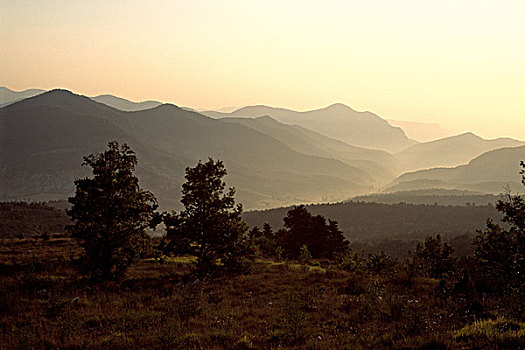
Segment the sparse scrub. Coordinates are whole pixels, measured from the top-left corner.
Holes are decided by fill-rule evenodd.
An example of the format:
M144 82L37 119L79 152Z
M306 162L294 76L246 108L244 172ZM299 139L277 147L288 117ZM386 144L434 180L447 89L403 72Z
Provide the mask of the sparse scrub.
M288 263L278 263L265 260L257 261L249 275L231 276L208 281L182 280L192 272L193 257L168 258L161 264L153 259L140 261L132 266L122 282L91 286L67 264L55 266L53 260L44 260L39 269L29 270L31 258L26 252L23 279L16 269L4 271L0 284L0 302L9 306L0 317L0 348L59 348L79 346L96 349L111 348L161 348L168 349L205 348L210 349L233 348L243 349L274 348L394 348L417 349L424 345L468 348L481 343L481 338L457 337L455 332L474 322L464 312L465 302L455 302L454 296L443 301L433 293L440 285L440 280L415 277L407 284L404 270L397 271L393 279L388 273L371 271L364 266L350 272L331 265L325 270L319 267L304 269ZM483 305L486 313L501 314L501 302L489 296ZM15 246L22 252L43 241L38 240ZM521 338L514 337L511 344L520 344ZM510 324L514 319L506 318Z

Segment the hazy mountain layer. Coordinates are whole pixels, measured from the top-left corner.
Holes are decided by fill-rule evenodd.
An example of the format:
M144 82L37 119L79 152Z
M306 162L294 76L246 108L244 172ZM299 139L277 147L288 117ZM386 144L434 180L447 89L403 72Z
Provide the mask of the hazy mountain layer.
M40 200L62 198L74 192L74 178L88 175L89 170L81 166L83 156L104 150L109 140L115 139L129 144L136 151L140 158L138 170L142 181L167 192L166 201L180 191L176 186L170 186L183 171L185 165L166 164L167 159L164 154L152 147L142 143L127 132L121 126L123 120L121 112L81 96L74 95L68 92L55 90L11 105L0 110L0 123L4 137L1 141L0 161L2 165L0 176L2 180L0 184L0 192L3 198L36 198Z
M303 112L265 106L251 106L242 108L231 113L203 112L203 114L216 118L232 116L241 117L256 117L268 115L284 123L298 125L355 146L383 150L390 152L398 152L418 142L408 138L401 128L391 126L387 121L370 112L358 112L349 107L342 104L335 104L325 108Z
M151 101L135 102L119 97L108 94L93 97L89 97L93 100L123 111L135 111L148 109L156 107L162 104L160 101ZM37 89L30 89L18 92L9 89L5 87L0 87L0 107L3 107L18 101L44 93L47 90Z
M507 185L514 191L522 191L519 172L521 168L519 165L520 161L525 160L525 146L518 146L520 147L503 148L487 152L469 162L468 164L452 168L437 168L413 172L404 174L397 178L387 190L393 192L394 191L435 188L461 189L479 191L489 193L501 193Z
M166 207L173 207L180 197L180 189L185 166L194 166L199 159L203 160L212 157L223 159L230 175L226 178L228 185L238 188L238 199L249 208L262 208L300 202L336 200L363 192L369 187L372 179L368 172L337 160L303 154L295 151L283 143L265 134L243 125L212 119L199 114L181 109L173 105L162 105L152 109L133 112L124 112L64 90L56 90L15 103L0 110L2 134L0 157L1 194L4 199L35 196L55 198L73 193L73 180L88 173L89 169L79 167L83 156L104 150L108 141L115 139L122 143L126 141L139 156L138 173L144 188L152 190Z
M137 108L135 112L126 112L63 90L55 90L32 98L28 98L1 109L0 194L2 199L29 198L39 200L64 198L73 191L73 178L88 175L88 170L79 166L84 155L103 150L111 139L129 143L139 156L138 172L143 183L158 195L165 207L177 206L185 167L194 165L199 159L204 160L210 156L224 160L229 171L228 184L237 188L239 200L249 208L264 208L304 202L339 201L359 194L375 192L400 172L399 157L407 169L464 164L485 151L524 144L520 141L504 138L487 141L471 133L415 145L393 156L387 152L354 146L299 125L291 125L268 116L253 118L232 116L262 113L269 110L287 120L319 120L321 113L328 120L344 119L343 125L353 119L349 110L355 112L364 121L375 120L342 105L334 105L322 110L301 112L263 107L247 107L229 114L209 112L216 117L227 115L224 119L213 119L186 109L167 104L154 106L160 102L135 103L109 95L95 97L123 109ZM498 194L506 183L520 191L518 169L519 160L525 159L523 146L514 151L502 148L501 153L487 153L465 166L452 169L434 169L404 174L391 183L387 192L437 188L471 190ZM5 96L22 96L4 87ZM27 90L26 93L38 93L42 90Z
M454 135L454 133L446 129L442 129L438 123L423 123L419 122L407 121L394 120L388 119L387 121L393 126L402 128L406 135L410 138L419 142L428 142L447 137Z
M349 145L343 142L325 136L321 134L296 125L290 125L282 123L268 116L253 118L243 118L231 117L219 119L225 122L236 123L241 124L268 135L284 143L294 150L301 153L322 157L333 158L340 160L350 165L364 169L375 177L377 182L388 181L392 180L395 173L399 168L397 159L385 151L373 150Z
M107 95L101 95L90 98L93 100L102 103L122 111L136 111L154 108L162 104L161 102L155 101L150 101L136 102L130 101L126 99L111 95L105 94Z
M394 155L402 162L403 168L407 171L425 169L436 167L451 167L465 164L474 158L484 153L498 148L519 146L525 144L525 142L507 138L500 138L492 140L486 140L472 133L466 133L454 136L430 142L422 143L410 147Z
M46 90L36 89L30 89L18 92L12 90L5 87L0 87L0 107L6 106L14 102L43 93Z

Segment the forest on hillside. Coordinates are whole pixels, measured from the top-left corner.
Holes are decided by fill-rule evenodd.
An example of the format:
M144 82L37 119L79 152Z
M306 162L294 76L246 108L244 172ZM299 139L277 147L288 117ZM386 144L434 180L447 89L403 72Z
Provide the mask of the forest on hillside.
M0 238L28 237L35 236L39 236L45 234L49 235L53 233L65 233L65 226L71 223L64 210L60 210L52 207L44 203L8 202L0 202Z
M320 214L337 221L346 237L354 241L362 241L382 239L398 239L419 240L423 239L428 235L439 233L445 236L453 236L468 233L473 234L478 228L483 227L488 217L496 219L501 217L493 205L446 206L434 205L419 205L403 203L391 204L384 204L353 201L333 204L307 205L308 210L316 214ZM65 233L65 226L70 223L65 211L67 202L37 203L13 202L2 202L0 206L0 230L2 238L22 236L26 237L40 235L47 231L54 233ZM241 213L244 221L251 227L257 226L262 227L263 223L268 223L277 230L281 228L286 213L291 207L258 211L249 211Z
M457 235L469 232L473 233L485 224L487 218L499 219L500 215L493 205L447 206L399 203L395 204L387 204L349 201L343 203L307 205L307 209L313 213L323 215L337 221L346 237L352 240L369 240L390 238L403 239L423 239L428 235L438 234L447 235ZM257 211L245 212L242 217L251 226L260 226L266 222L277 229L283 226L282 219L290 207Z

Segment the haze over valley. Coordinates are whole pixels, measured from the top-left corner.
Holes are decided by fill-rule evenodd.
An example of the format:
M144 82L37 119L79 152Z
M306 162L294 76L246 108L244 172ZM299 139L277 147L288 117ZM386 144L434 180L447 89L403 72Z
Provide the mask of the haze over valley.
M441 189L445 191L462 190L474 194L500 194L509 186L512 191L519 191L519 161L525 157L525 142L509 138L486 140L472 133L465 133L427 142L419 142L409 138L402 128L393 126L386 120L371 112L358 112L340 103L305 112L262 106L246 106L229 113L214 111L197 112L193 109L154 101L134 102L108 94L89 98L66 90L45 91L33 89L18 93L2 87L1 101L5 106L1 109L2 141L2 175L1 192L3 200L31 199L36 200L65 199L73 193L72 179L88 174L80 165L83 156L103 149L107 142L114 139L128 143L140 158L138 172L142 185L156 193L163 208L175 208L179 205L180 189L185 168L209 157L223 159L228 170L227 184L236 188L239 201L248 209L260 209L304 203L338 202L360 195L387 192Z

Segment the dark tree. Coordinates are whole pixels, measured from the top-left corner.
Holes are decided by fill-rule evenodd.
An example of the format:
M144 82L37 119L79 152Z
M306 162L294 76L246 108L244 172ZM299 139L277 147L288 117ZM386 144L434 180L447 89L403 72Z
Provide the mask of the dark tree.
M250 230L249 235L250 239L254 240L255 241L260 240L263 234L263 233L258 226L255 226Z
M424 244L418 243L415 251L410 254L412 258L412 266L432 278L443 278L453 271L455 260L452 256L453 248L446 243L442 242L440 235L436 235L436 237L428 236L425 240Z
M339 229L336 221L331 221L327 224L325 219L322 215L312 216L305 207L302 205L288 211L287 216L283 219L285 229L279 232L280 239L284 250L286 254L289 258L297 258L300 253L300 249L304 244L314 258L324 258L333 259L335 256L344 252L348 249L349 242L344 237L342 233Z
M109 149L100 154L92 154L84 158L83 165L91 166L94 177L75 180L76 190L75 196L69 198L72 208L67 212L74 224L67 227L72 236L79 239L85 251L83 262L84 269L97 279L107 280L120 278L127 269L140 255L148 238L145 229L149 227L154 228L157 223L158 216L155 211L158 205L153 194L140 188L137 177L133 174L138 161L134 152L124 143L120 149L116 140L108 143Z
M198 277L202 278L208 275L215 275L225 273L241 273L246 271L254 257L254 251L246 234L247 226L241 219L242 205L235 205L234 195L235 191L232 187L224 194L225 184L222 179L227 173L222 161L215 161L211 158L205 163L199 162L196 167L186 169L186 181L182 187L182 203L186 208L178 214L174 213L165 217L168 238L178 244L182 250L196 255L198 259L196 272Z
M270 224L268 223L264 223L263 228L263 237L264 237L269 240L274 240L276 237Z
M483 277L498 291L502 293L519 294L525 298L525 197L518 195L513 195L508 192L503 200L499 200L496 205L497 210L503 213L502 223L504 223L503 227L489 219L487 222L487 228L483 231L479 231L475 239L476 250L475 251L475 256L481 267ZM525 165L522 160L521 167L522 182L525 186Z
M389 254L384 251L377 253L371 253L368 255L368 259L366 259L365 263L368 269L377 273L380 273L387 270L393 272L395 268L398 260L394 258Z
M267 222L263 226L262 232L258 226L254 226L249 232L249 236L252 241L253 245L257 248L259 253L262 257L271 258L277 258L277 254L278 240L271 227Z

